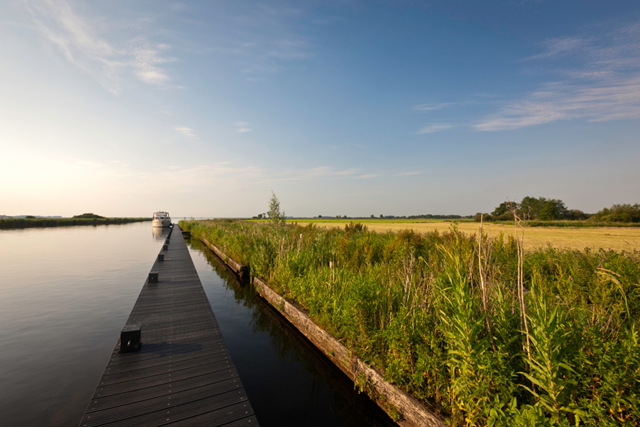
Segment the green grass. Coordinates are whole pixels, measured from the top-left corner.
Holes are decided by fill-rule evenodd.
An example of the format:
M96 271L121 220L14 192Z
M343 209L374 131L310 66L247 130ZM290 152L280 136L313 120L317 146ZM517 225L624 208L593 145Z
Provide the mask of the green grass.
M392 233L370 232L363 226L351 226L344 229L294 225L275 226L265 222L217 220L213 221L181 221L180 225L197 237L205 237L237 261L251 267L252 275L261 277L286 298L302 307L314 320L366 362L378 367L387 379L446 416L451 425L524 426L528 425L595 426L636 425L640 422L640 252L562 250L549 247L527 251L524 258L525 313L516 291L518 257L515 239L484 236L481 246L474 236L459 232L453 223L450 231L419 234L409 230ZM481 282L486 285L487 304L484 308Z
M9 219L0 219L0 229L14 229L38 227L74 226L89 225L123 224L128 223L146 221L151 221L151 218L37 218L33 219L25 218L11 218Z

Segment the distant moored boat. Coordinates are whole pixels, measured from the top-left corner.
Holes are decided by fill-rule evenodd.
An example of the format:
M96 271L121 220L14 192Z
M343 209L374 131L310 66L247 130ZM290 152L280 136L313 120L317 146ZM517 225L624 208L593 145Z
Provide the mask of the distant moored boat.
M171 224L171 219L168 212L157 211L159 212L153 212L153 222L152 220L153 227L169 227Z

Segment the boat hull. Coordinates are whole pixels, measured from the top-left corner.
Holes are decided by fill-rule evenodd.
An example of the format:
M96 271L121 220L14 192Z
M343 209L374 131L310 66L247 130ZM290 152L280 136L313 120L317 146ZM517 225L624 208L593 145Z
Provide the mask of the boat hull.
M153 219L152 223L153 227L168 227L171 225L171 221L170 218L166 218L162 219Z

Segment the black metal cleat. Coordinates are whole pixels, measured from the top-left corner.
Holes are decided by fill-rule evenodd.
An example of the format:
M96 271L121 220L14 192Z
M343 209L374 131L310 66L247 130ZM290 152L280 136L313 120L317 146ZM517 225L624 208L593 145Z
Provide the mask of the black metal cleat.
M141 348L141 324L136 324L132 325L126 325L122 328L121 332L120 343L120 353L123 353L139 351Z
M148 279L149 283L158 283L159 279L159 273L156 271L151 271L149 274Z

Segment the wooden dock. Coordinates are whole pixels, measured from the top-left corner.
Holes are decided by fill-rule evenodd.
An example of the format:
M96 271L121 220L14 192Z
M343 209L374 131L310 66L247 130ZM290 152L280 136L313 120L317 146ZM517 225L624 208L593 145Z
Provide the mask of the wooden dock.
M258 426L258 422L230 356L179 227L174 225L169 245L159 253L164 255L164 261L156 260L151 271L158 272L158 283L146 281L126 325L141 324L141 351L120 354L120 341L116 346L80 423L80 427L101 426Z

